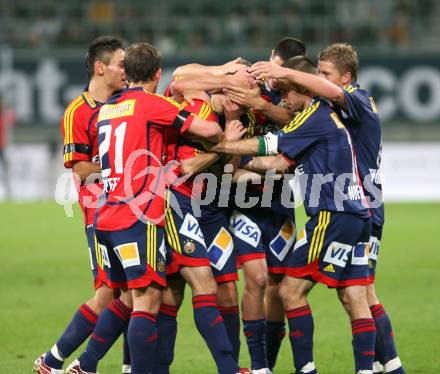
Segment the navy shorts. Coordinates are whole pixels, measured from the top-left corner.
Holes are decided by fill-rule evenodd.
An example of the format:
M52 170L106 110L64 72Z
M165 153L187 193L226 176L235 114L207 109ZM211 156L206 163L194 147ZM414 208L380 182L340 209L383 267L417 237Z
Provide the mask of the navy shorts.
M210 266L210 262L203 232L199 220L194 213L192 207L190 198L176 191L172 191L167 198L167 206L165 220L165 227L167 250L169 256L167 264L167 275L178 273L182 266L196 267L203 266Z
M292 277L309 279L325 284L330 287L342 287L354 285L369 285L369 271L368 267L369 253L369 241L371 233L371 220L366 220L351 214L336 212L322 211L307 221L305 228L299 235L293 251L288 260L288 265L285 274Z
M102 261L98 264L98 258L100 261L102 258L101 253L96 239L94 227L91 223L85 227L85 228L91 265L91 267L94 283L95 289L99 289L105 282L105 278L104 267L105 266Z
M377 262L378 254L379 256L380 243L382 239L382 232L383 226L378 226L374 224L372 226L371 235L369 243L370 244L369 263L369 273L370 271L369 278L371 283L374 283L375 279Z
M280 199L276 198L272 202L272 208L257 207L246 209L237 208L230 214L230 229L233 235L235 246L237 249L237 258L239 266L248 261L256 259L266 259L269 273L283 274L287 264L287 259L292 251L295 243L296 233L294 214L293 209L288 209L281 205Z
M106 283L118 287L127 287L131 289L148 287L153 282L162 287L166 287L165 271L166 261L166 252L164 234L163 228L148 222L146 225L143 221L138 221L128 229L113 231L95 230L98 243L100 250L105 271Z

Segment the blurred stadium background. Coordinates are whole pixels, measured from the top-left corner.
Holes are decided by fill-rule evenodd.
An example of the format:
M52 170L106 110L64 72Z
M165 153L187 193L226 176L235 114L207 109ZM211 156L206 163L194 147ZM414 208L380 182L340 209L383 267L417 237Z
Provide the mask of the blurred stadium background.
M0 146L6 156L10 183L5 190L4 162L1 167L0 199L28 200L53 198L55 180L62 173L59 122L66 104L85 86L84 53L90 40L101 34L114 34L122 37L128 42L147 41L159 47L164 54L164 73L160 90L168 83L172 69L181 64L195 61L207 64L220 64L238 56L254 61L268 58L276 42L284 36L293 36L301 39L307 44L310 56L315 57L319 49L335 41L346 41L357 46L361 64L359 80L374 95L383 123L384 141L394 144L387 153L387 142L384 148L385 193L392 199L409 198L440 199L440 189L428 188L440 182L440 151L436 141L440 142L440 3L433 0L278 0L274 1L252 0L207 2L203 0L184 2L177 0L132 0L50 1L2 0L0 4L0 94L2 98L2 120L0 126ZM412 196L413 185L408 186L399 179L408 169L417 174L423 183L423 193ZM429 148L425 143L416 151L405 142L430 142Z
M439 285L440 247L435 237L440 219L440 33L440 2L432 0L222 0L217 2L201 0L182 1L178 0L60 0L56 1L0 0L0 92L2 105L0 120L0 149L7 162L0 162L0 201L9 200L0 204L0 285L2 301L0 311L0 374L29 373L34 358L51 345L79 303L91 294L90 274L86 272L88 261L79 208L74 207L74 220L67 219L62 208L54 203L66 200L64 189L55 194L56 182L63 173L59 120L66 105L85 85L84 53L90 40L101 34L115 34L130 42L147 41L159 47L164 54L164 71L161 89L167 84L174 68L188 62L220 64L239 56L254 61L268 58L273 47L281 37L293 36L304 40L313 59L321 48L335 41L345 41L357 46L361 65L359 80L374 95L383 123L383 171L385 198L394 203L388 205L383 260L379 288L392 315L401 355L410 373L440 373L438 312L440 302L434 293L435 285ZM333 294L321 288L312 300L320 318L317 322L317 361L324 374L346 374L352 366L348 326ZM193 326L190 305L186 305L180 321L183 333L179 335L174 372L208 373L213 371L206 359L208 354ZM118 372L120 351L113 350L100 369L105 373ZM278 373L288 373L291 366L290 347L285 341ZM242 344L242 357L246 365L246 346Z

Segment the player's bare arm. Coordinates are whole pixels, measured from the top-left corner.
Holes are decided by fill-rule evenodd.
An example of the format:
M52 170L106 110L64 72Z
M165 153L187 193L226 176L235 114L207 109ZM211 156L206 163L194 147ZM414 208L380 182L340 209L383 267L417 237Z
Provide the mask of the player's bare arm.
M188 130L190 134L203 138L213 143L217 143L223 139L223 131L218 123L211 121L207 121L195 116Z
M73 161L72 169L75 174L77 174L82 182L86 180L89 175L99 173L101 172L101 167L99 162L81 161Z
M251 74L257 79L270 78L286 80L292 83L303 87L317 96L320 96L330 100L340 107L346 110L345 97L343 91L343 89L325 78L320 76L303 72L280 66L270 62L261 61L254 64L250 69Z
M287 160L283 155L279 154L274 156L265 156L253 157L252 160L247 163L244 167L246 170L253 171L259 173L263 173L274 168L277 173L283 173L287 172L292 165L294 161Z
M185 77L183 76L198 74L207 72L211 73L215 75L224 75L234 73L243 66L240 62L241 58L239 57L236 59L228 62L222 65L214 66L210 66L193 63L181 66L176 69L173 73L173 77Z

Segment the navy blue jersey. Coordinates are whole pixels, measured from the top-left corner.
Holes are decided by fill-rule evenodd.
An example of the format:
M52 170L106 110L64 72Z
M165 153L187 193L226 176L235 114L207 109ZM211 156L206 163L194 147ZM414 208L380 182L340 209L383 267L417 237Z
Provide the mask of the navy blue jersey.
M260 87L261 91L261 96L269 98L271 103L275 105L277 105L281 102L282 98L281 92L276 90L271 89L266 82L265 82L263 86Z
M369 211L365 206L365 198L358 175L356 161L350 135L340 119L327 102L322 99L317 99L312 102L310 107L297 115L291 123L278 132L278 151L297 163L296 173L300 179L306 212L308 216L314 216L323 210L350 213L365 218L369 217Z
M356 154L360 176L363 182L364 192L370 201L373 225L382 226L384 223L384 206L382 200L382 186L379 174L381 154L381 126L376 106L372 97L364 90L360 88L358 84L352 84L344 88L345 100L348 108L347 112L338 108L338 113L342 121L349 131L352 137L354 147Z

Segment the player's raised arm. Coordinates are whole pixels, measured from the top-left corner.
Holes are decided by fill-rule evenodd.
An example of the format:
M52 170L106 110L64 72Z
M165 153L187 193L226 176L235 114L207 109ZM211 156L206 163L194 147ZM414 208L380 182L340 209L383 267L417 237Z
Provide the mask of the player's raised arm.
M211 66L194 63L184 65L177 67L173 73L173 77L177 77L181 78L190 75L196 75L202 73L211 73L217 76L235 73L237 70L243 66L241 57L239 57L234 60L228 62L222 65L215 66Z
M306 72L295 70L289 67L292 65L298 66L298 61L302 60L306 61L309 58L301 56L294 57L285 62L284 67L270 62L256 62L250 69L251 74L258 79L263 79L272 78L286 81L302 87L314 94L316 96L320 96L330 100L340 107L345 108L345 97L342 88L326 79L311 72Z

